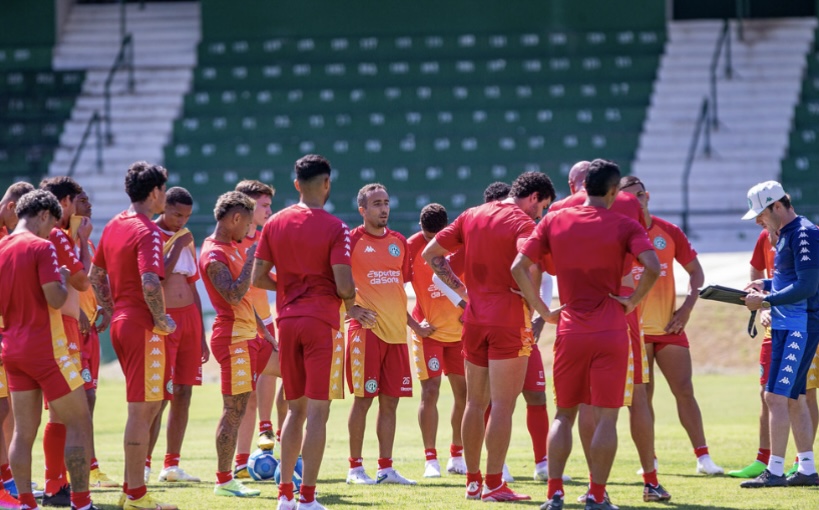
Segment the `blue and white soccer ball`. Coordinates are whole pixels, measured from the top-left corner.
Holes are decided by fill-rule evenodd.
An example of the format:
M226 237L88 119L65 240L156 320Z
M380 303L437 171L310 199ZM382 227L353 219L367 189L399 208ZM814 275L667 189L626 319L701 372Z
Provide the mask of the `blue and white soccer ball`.
M278 472L278 462L275 458L270 450L264 450L258 449L250 455L247 467L248 473L252 479L257 481L264 480L268 480L274 477Z
M303 465L301 456L299 456L295 468L293 475L292 481L294 485L294 492L299 492L302 481ZM277 484L279 484L281 480L280 466L277 466L275 470L274 479Z

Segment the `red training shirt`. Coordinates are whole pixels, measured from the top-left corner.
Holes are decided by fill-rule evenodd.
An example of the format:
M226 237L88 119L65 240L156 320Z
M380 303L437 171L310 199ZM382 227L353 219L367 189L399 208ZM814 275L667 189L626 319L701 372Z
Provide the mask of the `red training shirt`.
M224 264L230 271L231 278L235 281L239 276L247 258L241 254L236 243L227 243L216 240L212 235L204 239L199 260L199 271L206 276L203 279L208 295L217 314L213 325L212 344L216 339L234 343L254 339L257 335L257 323L250 293L246 292L238 305L232 305L225 300L216 288L207 273L207 269L210 264L217 262Z
M773 278L774 268L774 261L776 253L776 249L771 245L768 231L764 228L760 234L755 245L750 264L753 268L764 272L766 278Z

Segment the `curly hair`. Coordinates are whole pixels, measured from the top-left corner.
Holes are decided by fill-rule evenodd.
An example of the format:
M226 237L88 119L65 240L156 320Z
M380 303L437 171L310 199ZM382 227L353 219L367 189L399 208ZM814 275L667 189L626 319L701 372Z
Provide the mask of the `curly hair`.
M550 178L545 174L541 172L530 171L520 175L513 181L510 192L510 196L517 198L526 198L536 192L539 202L548 198L553 202L556 197L555 190Z
M47 210L55 219L59 220L62 215L62 207L54 194L46 190L41 189L39 190L34 190L22 196L17 203L15 211L19 218L31 218L37 215L42 211Z
M255 200L243 193L236 191L231 191L223 194L218 198L214 210L214 216L217 221L220 221L230 213L237 209L251 215L255 208Z
M51 192L59 201L68 196L72 202L77 196L83 192L83 188L72 178L67 176L57 176L43 179L40 184L40 189Z
M484 190L483 194L485 203L502 200L508 197L510 193L511 187L509 184L499 181L491 184Z
M132 203L144 202L155 188L161 188L167 181L167 171L164 167L143 161L139 161L132 164L127 171L125 182L125 190L129 197Z
M437 233L447 226L448 222L448 217L446 209L442 204L432 203L427 205L421 210L420 217L420 224L423 230L432 233Z

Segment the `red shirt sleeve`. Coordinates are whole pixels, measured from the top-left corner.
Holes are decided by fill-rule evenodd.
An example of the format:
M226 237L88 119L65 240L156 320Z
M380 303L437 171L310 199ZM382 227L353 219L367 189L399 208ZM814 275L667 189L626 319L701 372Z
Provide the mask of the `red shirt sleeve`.
M162 279L165 275L164 266L163 243L158 230L152 230L148 228L144 228L138 233L137 246L137 264L140 275L148 273L155 273Z
M402 235L396 233L396 236L402 244L404 248L404 252L405 256L403 257L402 268L403 278L405 283L412 281L412 269L411 260L409 254L408 244L406 238Z
M685 235L680 228L672 224L669 224L669 233L673 239L675 244L675 259L683 266L685 266L693 261L697 257L697 253L694 249Z
M526 256L535 263L540 262L543 256L549 254L550 250L548 236L548 231L553 215L550 213L538 224L533 233L519 248L519 252Z
M408 283L413 281L414 277L414 271L412 270L416 257L420 257L421 250L424 245L421 241L423 238L423 234L418 235L414 235L407 240L407 258L410 268L409 275L405 275L405 282Z
M102 269L107 270L106 265L104 251L105 231L104 229L102 235L96 248L93 253L92 264Z
M452 270L459 278L463 278L464 273L465 269L465 250L461 249L455 253L450 256L449 260L450 266Z
M516 247L520 250L527 239L531 236L534 231L535 227L534 221L528 220L528 216L526 220L520 220L518 227Z
M210 264L215 262L219 262L223 264L229 268L230 264L226 253L217 245L213 245L211 249L201 261L200 259L201 268L206 272Z
M462 228L465 216L470 211L466 211L457 217L455 221L436 234L435 239L440 245L451 253L456 251L463 246L463 235Z
M335 234L331 245L330 256L330 261L331 265L346 265L351 266L351 257L352 245L350 235L350 231L346 224L339 222L335 228Z
M53 282L61 282L62 278L59 272L59 267L57 251L52 244L38 243L35 252L36 263L39 283L41 286Z
M60 266L66 266L72 275L84 270L84 267L75 254L72 243L62 230L55 228L49 233L49 238L57 253L57 259Z
M759 271L764 272L767 266L766 261L766 241L768 237L768 234L767 230L763 230L757 240L753 252L750 264L753 268Z
M635 258L645 251L653 251L654 248L648 236L648 233L645 228L634 220L627 218L628 226L627 232L628 238L628 250Z
M274 258L270 244L269 238L271 237L272 222L268 220L263 227L259 238L255 255L256 258L275 264Z

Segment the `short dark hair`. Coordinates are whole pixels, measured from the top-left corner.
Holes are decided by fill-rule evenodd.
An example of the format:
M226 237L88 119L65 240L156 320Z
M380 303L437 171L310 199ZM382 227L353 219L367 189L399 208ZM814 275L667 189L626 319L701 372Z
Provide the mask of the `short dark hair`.
M442 204L432 203L427 205L421 210L420 217L420 224L423 230L432 233L437 233L447 226L448 222L448 217L446 209Z
M781 203L785 209L789 209L793 208L790 196L786 193L784 196L775 202L767 206L768 209L772 211L774 206L777 202Z
M498 181L491 184L484 190L483 194L485 203L491 202L504 199L508 197L512 186L506 183Z
M217 200L214 210L214 217L218 222L236 209L239 209L248 214L253 214L255 207L255 200L243 193L236 191L230 191L221 195Z
M263 196L273 197L275 193L275 188L257 180L242 180L236 186L234 190L245 194L256 200Z
M519 175L513 182L510 191L510 196L517 198L526 198L536 193L540 202L548 197L552 202L556 198L555 189L549 177L545 174L541 172L530 171Z
M166 205L174 205L178 204L192 206L193 204L193 198L189 191L181 187L172 187L166 191Z
M367 195L374 191L380 190L387 191L385 186L379 183L370 183L361 188L358 193L357 198L357 202L358 206L362 208L366 208L368 204L368 199Z
M328 160L321 156L320 155L308 154L297 160L295 164L295 171L297 180L301 182L307 182L320 175L331 175L331 166Z
M161 188L167 181L167 171L164 167L143 161L137 161L128 168L125 180L125 190L129 197L132 203L144 202L155 188Z
M24 195L30 192L35 190L34 186L27 182L18 182L9 186L6 191L3 198L7 198L11 201L16 202Z
M630 176L625 176L620 179L619 184L619 189L622 190L629 187L636 185L640 185L645 192L646 190L645 184L637 177L633 175L628 175Z
M31 218L37 215L44 210L48 211L55 219L59 220L62 216L62 208L58 200L54 194L44 189L32 191L23 195L16 204L15 212L19 218Z
M83 188L72 178L67 176L57 176L43 179L40 184L40 189L42 189L50 192L60 201L68 196L72 202L76 197L76 196L83 192Z
M587 192L589 196L601 197L606 195L612 187L617 188L620 182L621 173L617 164L611 161L602 159L595 159L590 163L584 184Z

